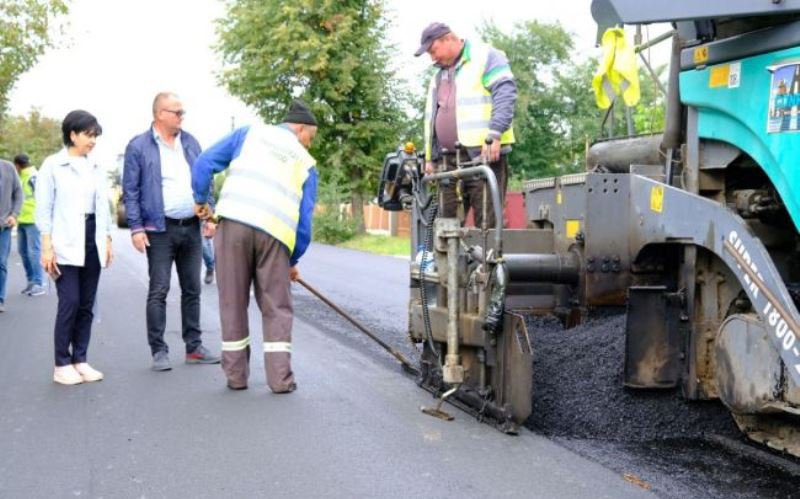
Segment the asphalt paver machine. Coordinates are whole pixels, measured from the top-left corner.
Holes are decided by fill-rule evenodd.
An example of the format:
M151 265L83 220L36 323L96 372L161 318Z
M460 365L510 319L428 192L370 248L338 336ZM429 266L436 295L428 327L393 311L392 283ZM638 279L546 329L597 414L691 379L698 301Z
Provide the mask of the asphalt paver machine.
M412 258L410 268L409 336L421 346L420 385L512 434L531 413L532 355L525 315L554 314L569 328L586 321L593 309L626 307L624 384L630 388L678 390L688 400L721 399L739 427L752 440L800 456L800 317L796 305L800 287L800 0L729 0L687 1L593 0L592 14L600 27L670 22L674 27L664 133L604 140L594 144L587 153L585 173L525 181L523 188L528 229L466 228L462 219L437 217L436 185L471 177L484 179L487 203L500 207L495 178L487 167L465 161L456 171L423 175L421 159L409 148L386 157L378 197L386 210L410 209L412 213ZM428 412L443 412L440 404Z

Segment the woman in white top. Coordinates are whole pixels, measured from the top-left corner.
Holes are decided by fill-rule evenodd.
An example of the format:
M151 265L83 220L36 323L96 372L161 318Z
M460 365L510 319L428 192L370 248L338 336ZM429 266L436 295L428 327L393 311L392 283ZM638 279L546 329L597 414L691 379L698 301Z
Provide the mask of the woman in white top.
M42 238L41 262L44 269L55 280L58 293L58 307L54 333L55 355L54 382L69 385L102 380L104 374L87 364L87 352L90 339L94 305L101 269L112 262L111 221L106 173L90 154L102 129L94 116L85 111L78 110L68 113L61 124L65 148L45 160L38 174L35 219Z

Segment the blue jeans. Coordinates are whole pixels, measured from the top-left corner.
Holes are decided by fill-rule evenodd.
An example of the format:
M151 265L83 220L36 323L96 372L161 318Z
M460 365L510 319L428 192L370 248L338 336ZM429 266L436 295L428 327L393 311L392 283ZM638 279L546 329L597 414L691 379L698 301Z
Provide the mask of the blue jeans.
M18 241L18 250L25 270L28 284L43 285L43 272L40 261L40 234L35 224L19 224L17 233Z
M205 265L206 269L210 271L214 269L215 258L214 253L213 238L209 238L203 237L203 258Z
M182 337L186 346L186 353L194 352L201 344L200 308L202 253L202 239L198 220L180 226L167 218L165 232L147 232L150 245L146 249L148 260L149 284L146 311L148 339L152 354L161 351L168 352L168 346L164 339L166 323L166 300L170 287L171 276L173 261L176 268L181 291L181 303Z
M6 292L6 285L8 265L8 258L10 253L11 243L11 234L12 230L9 226L4 228L0 228L0 303L4 303Z

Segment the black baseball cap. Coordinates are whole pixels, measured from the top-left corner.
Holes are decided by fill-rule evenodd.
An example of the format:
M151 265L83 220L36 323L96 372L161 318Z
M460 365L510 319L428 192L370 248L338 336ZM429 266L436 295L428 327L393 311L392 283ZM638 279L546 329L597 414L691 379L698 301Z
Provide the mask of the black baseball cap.
M30 164L29 157L25 154L19 154L13 158L13 163L21 167L25 167L29 165Z
M434 41L443 36L451 32L451 30L448 25L440 22L434 22L427 26L423 31L421 37L420 46L415 53L417 57L427 52Z

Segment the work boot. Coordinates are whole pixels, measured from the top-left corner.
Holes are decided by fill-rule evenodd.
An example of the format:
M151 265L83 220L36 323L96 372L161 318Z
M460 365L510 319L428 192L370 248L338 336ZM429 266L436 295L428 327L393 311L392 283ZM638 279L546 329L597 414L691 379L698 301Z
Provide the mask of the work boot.
M68 365L55 367L53 378L54 382L65 385L74 385L82 383L84 380L80 374L73 365Z
M293 392L297 390L297 386L296 382L291 382L287 387L286 389L277 391L273 391L273 393L278 394L288 394Z
M214 355L207 349L202 345L200 345L192 352L186 354L186 360L185 360L187 364L220 364L220 357Z
M34 284L30 289L28 293L27 292L28 296L41 296L46 294L46 290L42 285Z
M213 268L206 269L206 273L204 279L204 283L206 284L210 284L213 282L214 278L214 272Z
M228 389L236 391L241 390L245 390L248 388L247 384L242 385L238 385L232 384L229 380L226 385Z
M104 377L103 373L95 369L87 363L83 362L84 363L79 363L73 364L75 370L79 373L82 378L84 382L90 382L101 381Z
M152 366L152 370L157 371L167 371L172 369L168 354L166 351L158 351L153 354Z

